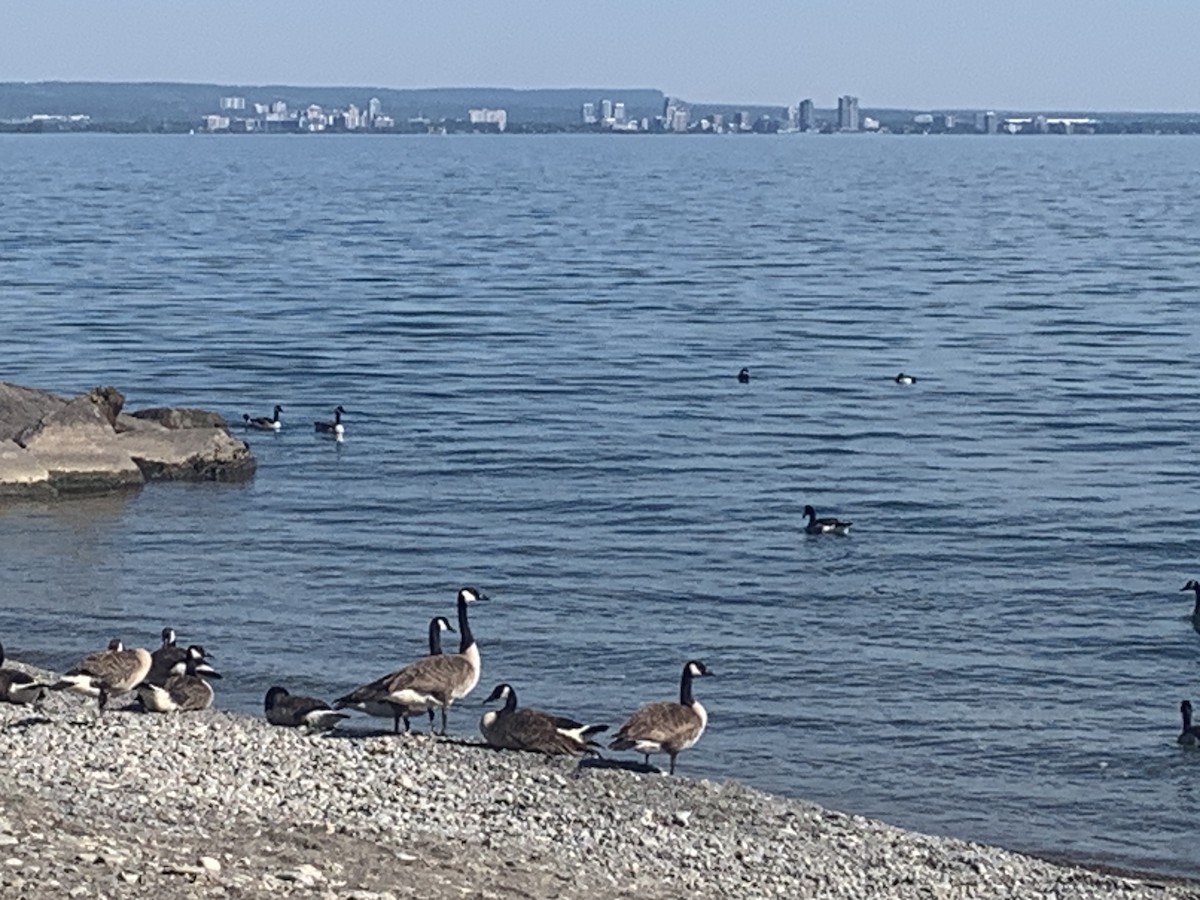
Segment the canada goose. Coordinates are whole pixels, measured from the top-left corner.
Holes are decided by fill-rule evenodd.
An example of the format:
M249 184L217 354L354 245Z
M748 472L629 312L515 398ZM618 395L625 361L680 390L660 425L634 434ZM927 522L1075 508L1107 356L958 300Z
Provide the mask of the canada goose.
M1183 725L1182 730L1177 740L1179 744L1190 747L1200 746L1200 726L1192 724L1193 707L1189 700L1183 700L1180 706Z
M264 709L267 720L273 725L289 727L305 727L312 731L332 730L342 719L349 718L347 714L334 711L326 702L312 697L292 695L282 686L273 686L267 692L264 703Z
M643 707L634 713L620 728L608 746L614 750L633 750L642 753L648 766L650 753L668 753L670 758L670 774L674 775L677 755L695 744L704 731L707 723L707 711L693 696L692 683L694 678L713 674L697 659L685 664L682 672L679 702L657 702Z
M57 683L51 686L53 690L67 690L97 699L100 709L104 709L110 695L127 692L143 682L150 669L152 660L150 652L142 648L125 649L119 639L113 639L106 650L91 654L62 676Z
M213 670L207 662L211 655L203 646L194 644L184 648L176 646L176 634L171 628L163 628L163 644L151 654L151 669L144 680L154 685L162 686L171 675L184 674L186 661L190 658L195 660L198 674L202 676L210 674Z
M506 682L496 686L485 702L489 703L501 699L506 700L502 710L486 712L480 720L480 730L488 744L498 748L538 752L553 755L586 753L591 752L591 737L608 729L607 725L586 725L564 717L559 717L534 709L517 709L516 691Z
M344 434L344 427L341 422L341 418L345 411L343 407L339 404L334 411L335 417L334 421L314 421L314 428L316 432L329 434L340 435Z
M917 377L900 372L895 378L895 383L902 385L914 385L917 381Z
M454 632L455 630L450 624L446 617L440 616L431 619L429 630L429 656L438 656L443 654L441 639L441 632L446 631ZM434 711L432 707L428 710L431 731L434 725Z
M274 405L273 417L252 417L248 414L243 414L243 419L246 427L262 430L270 430L277 431L281 429L282 424L280 418L280 414L284 409L279 405Z
M1200 582L1193 580L1189 580L1181 590L1184 591L1191 590L1195 592L1196 601L1193 609L1192 616L1193 625L1200 630Z
M144 681L137 686L137 692L145 711L163 713L181 711L197 711L209 708L214 700L214 690L205 678L220 679L221 675L209 668L204 678L198 674L196 657L187 656L184 673L172 675L161 686Z
M803 514L809 518L805 528L805 533L812 535L827 534L846 535L851 527L852 522L844 522L835 518L817 518L814 508L810 505L805 505Z
M0 701L16 704L39 704L45 697L48 686L38 682L31 676L24 672L13 669L4 669L5 657L3 645L0 643Z
M750 374L748 368L742 368L737 375L738 382L742 384L748 384L750 381Z
M393 718L395 733L400 733L400 720L404 721L405 733L409 732L411 716L437 707L441 709L442 726L441 733L446 734L446 710L455 700L463 698L473 690L480 678L481 662L479 650L471 632L467 615L467 605L472 602L487 600L487 596L472 587L463 587L457 594L457 609L460 639L459 653L451 655L429 655L396 672L384 676L334 701L334 709L351 708L358 709L370 715Z

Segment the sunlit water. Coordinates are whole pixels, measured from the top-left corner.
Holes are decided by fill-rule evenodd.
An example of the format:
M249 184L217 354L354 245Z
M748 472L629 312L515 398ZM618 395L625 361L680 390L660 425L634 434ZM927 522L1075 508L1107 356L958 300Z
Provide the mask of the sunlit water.
M1181 585L1198 572L1196 303L1200 298L1200 145L1188 138L977 139L800 137L739 139L0 136L2 379L74 393L107 382L125 391L128 407L194 403L238 419L284 405L282 433L249 435L261 468L248 485L155 485L128 496L0 508L0 633L11 654L62 668L115 635L152 647L163 624L216 652L219 705L254 712L271 683L332 697L420 655L431 615L452 614L456 588L473 583L492 596L472 617L484 660L483 688L509 680L524 702L614 724L641 702L675 695L683 662L700 657L718 674L696 686L712 717L704 739L680 759L681 774L732 778L922 830L1193 875L1200 755L1176 747L1178 701L1200 691L1200 644ZM805 504L855 522L850 538L805 538L799 513ZM310 422L347 407L345 443L316 438ZM451 711L451 730L473 735L480 709L471 701ZM920 377L912 388L891 381L900 369Z

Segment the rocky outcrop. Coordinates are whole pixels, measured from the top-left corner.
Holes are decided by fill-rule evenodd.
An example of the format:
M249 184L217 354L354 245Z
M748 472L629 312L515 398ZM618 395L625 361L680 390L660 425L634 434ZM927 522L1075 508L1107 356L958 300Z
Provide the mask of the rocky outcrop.
M43 391L0 382L0 497L27 496L32 497L126 489L154 480L241 481L253 476L257 464L246 443L232 436L223 417L210 411L188 408L156 408L123 415L124 396L114 387L98 387L71 400Z

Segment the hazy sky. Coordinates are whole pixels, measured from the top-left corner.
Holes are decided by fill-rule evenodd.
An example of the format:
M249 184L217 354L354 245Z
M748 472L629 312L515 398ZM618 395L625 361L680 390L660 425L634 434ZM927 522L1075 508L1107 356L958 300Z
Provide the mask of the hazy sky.
M651 87L694 101L789 104L804 96L830 107L840 93L857 93L863 106L1179 111L1200 110L1200 3L1195 0L963 0L936 3L917 0L725 0L440 0L436 2L297 0L208 0L188 3L157 0L8 0L0 5L0 81L80 80L372 86Z

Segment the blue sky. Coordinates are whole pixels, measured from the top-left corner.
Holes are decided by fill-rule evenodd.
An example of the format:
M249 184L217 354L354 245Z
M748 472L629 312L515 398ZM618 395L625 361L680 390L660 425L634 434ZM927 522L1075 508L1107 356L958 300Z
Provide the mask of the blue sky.
M1200 111L1200 59L1193 46L1200 35L1200 3L1195 0L961 0L954 2L835 0L746 0L739 4L709 0L540 0L441 0L437 2L294 0L209 0L189 3L158 0L39 0L30 4L13 1L0 6L0 80L186 81L223 83L380 86L653 87L693 101L787 104L807 96L828 107L839 94L855 93L867 107Z

